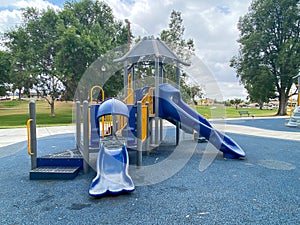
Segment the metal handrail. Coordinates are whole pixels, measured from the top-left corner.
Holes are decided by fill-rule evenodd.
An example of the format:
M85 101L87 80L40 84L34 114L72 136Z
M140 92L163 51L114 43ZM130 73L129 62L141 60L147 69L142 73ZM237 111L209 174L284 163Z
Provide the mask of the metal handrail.
M35 154L32 152L31 151L31 136L30 129L30 125L33 120L34 119L28 119L27 122L27 129L28 143L28 149L27 147L28 154L32 156L33 155Z
M97 85L95 86L93 86L90 90L90 104L91 104L93 100L92 97L93 92L95 88L97 88L101 91L101 95L102 99L100 100L104 101L104 91L102 87Z

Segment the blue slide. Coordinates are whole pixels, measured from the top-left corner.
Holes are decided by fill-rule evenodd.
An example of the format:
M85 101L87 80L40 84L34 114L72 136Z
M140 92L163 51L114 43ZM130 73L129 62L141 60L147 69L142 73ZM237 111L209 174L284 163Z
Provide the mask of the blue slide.
M128 153L125 145L121 148L107 148L102 144L99 151L97 162L97 174L90 185L89 194L94 197L99 197L107 193L118 194L122 192L130 192L134 191L135 187L133 182L131 178L128 173L128 168L129 164L128 159Z
M167 120L175 125L178 121L180 125L180 128L187 132L191 133L194 129L196 131L204 137L210 142L218 149L223 152L225 158L236 158L245 157L245 153L241 147L234 141L228 136L214 129L208 121L203 117L191 108L187 104L183 102L179 90L169 84L161 84L159 87L159 117Z
M127 150L126 145L119 140L114 133L110 136L103 138L98 155L97 162L97 174L90 185L89 194L95 197L99 197L107 193L118 194L124 192L131 192L135 190L135 186L128 172L129 164L129 159ZM129 116L128 108L126 104L119 100L112 98L113 99L108 99L102 103L99 107L96 119L98 121L101 116L110 115L122 115L128 118Z

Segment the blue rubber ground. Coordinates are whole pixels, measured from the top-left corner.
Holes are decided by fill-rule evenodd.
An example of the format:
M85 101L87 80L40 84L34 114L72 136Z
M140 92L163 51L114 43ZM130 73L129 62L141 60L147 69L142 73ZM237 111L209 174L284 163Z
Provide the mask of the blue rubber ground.
M288 119L284 118L271 118L265 119L261 118L257 118L253 120L251 119L244 119L228 120L227 119L226 124L231 124L238 125L255 127L270 130L284 131L291 132L300 132L300 129L296 127L288 127L284 124L288 122Z
M219 154L210 167L203 172L199 172L198 168L206 143L199 143L193 156L181 171L169 179L157 184L149 186L140 186L131 194L112 196L96 199L89 196L88 190L95 173L81 174L73 180L65 181L33 181L29 179L30 160L23 143L15 144L21 148L12 154L4 154L0 159L1 171L0 178L1 182L0 195L0 224L111 224L271 224L300 224L300 140L292 141L233 134L228 134L245 150L247 157L243 160L225 160ZM74 135L61 135L38 139L38 149L41 154L59 151L74 147ZM162 149L151 154L144 159L150 161L166 157L168 149ZM274 127L278 120L266 120L258 126ZM0 149L3 152L15 146Z

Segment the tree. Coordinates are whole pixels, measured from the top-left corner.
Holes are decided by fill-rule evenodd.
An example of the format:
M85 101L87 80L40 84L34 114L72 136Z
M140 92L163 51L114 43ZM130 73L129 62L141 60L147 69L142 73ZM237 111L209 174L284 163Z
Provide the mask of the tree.
M193 39L184 40L184 34L185 28L183 24L183 20L181 16L181 12L173 10L170 16L170 21L167 29L162 31L160 35L162 41L164 41L167 45L180 59L184 61L189 62L191 58L195 53L194 43ZM164 67L166 68L165 77L176 83L176 70L175 65L168 65ZM194 86L188 85L185 81L186 74L182 73L180 78L181 82L181 88L190 94L189 89ZM197 86L194 87L197 88Z
M230 102L231 105L235 105L236 108L239 107L237 106L243 102L243 100L242 99L236 98L235 99L231 99Z
M8 32L3 35L9 40L5 44L8 49L8 53L10 54L10 62L9 77L9 81L13 84L12 89L13 94L18 88L19 92L19 100L22 98L21 91L24 88L29 88L28 79L28 70L27 63L30 57L29 50L27 43L29 39L29 37L25 30L23 26L21 26L16 29Z
M240 37L238 41L240 45L240 51L238 55L233 57L231 61L231 66L235 67L238 76L249 92L250 98L264 100L264 98L271 98L275 93L279 100L279 106L278 115L285 115L290 89L293 83L292 77L298 74L300 66L300 8L298 0L253 0L248 12L245 16L241 17L238 24L238 28L240 32Z
M50 8L44 11L39 11L29 8L25 13L25 19L27 23L26 29L27 33L30 37L28 44L30 51L30 59L29 63L30 69L30 77L33 81L32 87L35 88L38 93L47 101L50 106L50 112L51 116L55 116L55 101L61 94L63 90L62 81L64 79L64 75L57 70L56 64L54 59L57 53L58 46L56 45L56 41L60 38L56 28L58 20L58 13Z
M99 57L108 51L116 47L127 43L127 28L120 22L115 20L110 7L105 2L97 1L86 0L79 2L67 2L64 7L64 10L59 13L60 20L57 28L61 38L55 43L59 46L59 50L57 53L56 60L58 67L65 76L63 82L66 87L66 93L65 97L68 99L74 97L77 85L81 77L89 66ZM114 85L107 85L106 92L114 91Z
M190 94L189 94L192 98L193 101L196 106L197 102L195 99L196 97L200 99L201 98L202 98L204 94L200 86L194 85L192 86L191 86L190 90Z
M194 43L193 39L184 40L184 34L185 28L183 24L183 20L181 16L181 12L173 10L171 13L170 17L170 21L168 27L168 29L162 31L160 35L162 40L171 48L178 57L185 61L189 61L194 53L195 52Z
M2 96L6 95L6 91L5 84L7 84L9 82L10 66L10 55L8 52L4 51L0 51L0 96Z
M104 2L88 0L84 0L80 2L67 2L61 11L56 11L50 8L43 10L38 10L34 8L28 8L23 11L24 23L15 29L5 33L6 45L12 57L11 72L11 81L16 88L28 90L32 88L36 89L37 93L46 99L51 107L51 115L55 116L54 104L56 99L63 94L65 98L72 99L79 81L86 70L100 55L120 44L125 44L127 41L127 32L126 27L120 22L114 19L111 8ZM115 88L110 85L109 88Z
M267 72L269 71L265 71L266 73L262 71L260 71L260 76L253 76L251 82L246 82L245 87L248 91L251 103L252 102L257 102L259 105L261 110L262 109L265 102L269 102L270 98L274 98L276 97L274 84L271 79L272 79L272 75L271 77Z
M60 94L62 90L60 83L62 76L56 69L54 59L56 52L55 42L58 38L56 30L57 16L57 12L50 8L40 11L34 8L28 8L23 11L24 24L18 27L14 30L8 31L5 35L8 40L6 44L11 54L12 59L11 81L18 90L24 89L25 92L29 93L29 89L35 89L40 95L46 99L50 106L51 116L55 116L54 104L55 100Z

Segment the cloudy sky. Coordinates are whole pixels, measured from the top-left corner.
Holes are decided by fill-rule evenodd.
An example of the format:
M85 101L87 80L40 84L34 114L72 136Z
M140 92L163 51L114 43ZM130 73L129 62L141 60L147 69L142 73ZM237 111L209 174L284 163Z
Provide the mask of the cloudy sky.
M112 7L115 17L121 20L127 19L131 22L133 34L137 36L159 36L160 32L168 27L170 14L173 9L181 12L185 29L185 38L192 38L195 42L196 54L208 68L215 78L223 95L223 99L244 98L248 95L245 90L239 83L234 70L229 67L229 62L232 56L236 55L238 50L238 45L236 41L239 37L239 33L237 29L238 18L246 13L250 4L251 0L173 0L104 0ZM20 12L21 8L29 7L45 8L49 6L59 9L66 2L62 0L0 0L0 34L11 27L19 24L21 19Z

